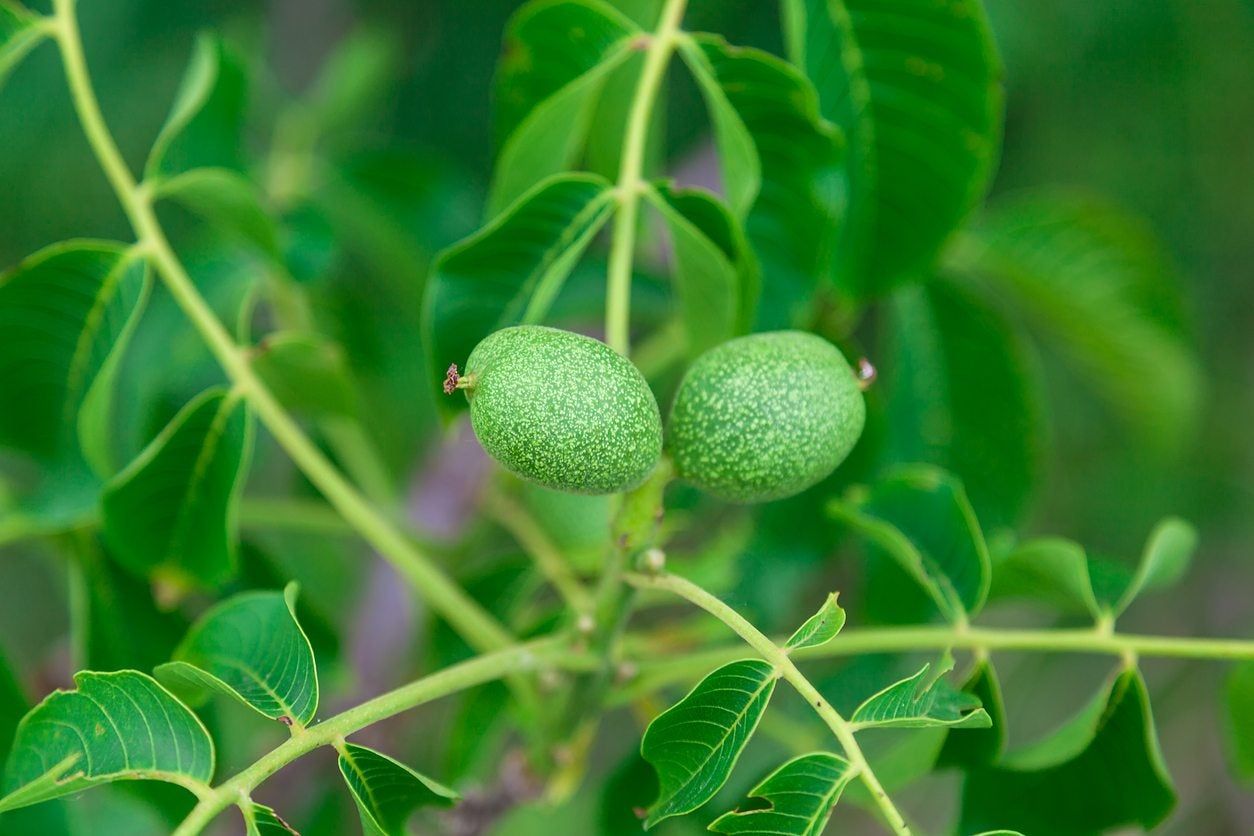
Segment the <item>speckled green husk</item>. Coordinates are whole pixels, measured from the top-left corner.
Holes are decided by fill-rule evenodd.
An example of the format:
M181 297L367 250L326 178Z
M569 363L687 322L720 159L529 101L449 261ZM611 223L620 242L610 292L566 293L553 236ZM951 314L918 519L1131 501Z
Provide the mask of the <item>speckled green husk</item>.
M470 354L464 374L471 382L466 390L475 434L488 453L511 472L542 485L564 491L588 494L607 494L629 489L642 481L658 461L663 441L658 405L645 379L631 362L600 341L570 332L541 326L519 326L500 330L483 339Z
M749 335L717 346L697 359L684 377L671 410L666 441L679 475L711 494L732 502L760 502L792 496L824 479L844 460L862 433L865 417L865 406L858 379L838 349L818 336L796 330Z

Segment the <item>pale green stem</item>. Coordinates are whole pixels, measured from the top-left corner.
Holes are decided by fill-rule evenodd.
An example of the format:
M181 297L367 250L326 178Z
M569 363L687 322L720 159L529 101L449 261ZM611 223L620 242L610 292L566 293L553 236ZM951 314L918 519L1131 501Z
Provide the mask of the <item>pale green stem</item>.
M147 189L137 185L108 130L90 82L72 0L55 0L57 36L73 101L85 133L138 237L138 245L148 256L171 295L196 328L238 391L242 392L261 421L305 475L356 530L422 594L435 612L447 620L476 650L497 649L510 645L513 639L506 629L376 511L309 439L254 372L243 349L233 339L204 300L170 246L151 205Z
M281 769L314 749L336 743L349 735L380 721L436 699L492 681L537 670L544 665L579 670L593 662L583 655L571 653L562 639L545 639L480 656L450 667L377 697L299 732L245 769L217 786L201 800L174 832L175 836L190 836L201 832L221 811L247 797L264 781Z
M853 769L866 787L891 830L900 836L909 836L910 830L902 815L883 788L856 740L853 728L819 692L800 671L786 652L733 609L703 589L680 577L667 574L647 575L634 573L626 576L627 582L638 588L664 590L683 598L708 612L726 625L775 668L777 673L791 685L823 720L840 743Z
M657 97L679 36L686 0L666 0L655 33L641 37L647 45L644 64L629 113L617 184L618 205L608 263L606 325L606 338L609 345L624 356L629 353L631 289L640 197L644 187L643 170L650 126Z

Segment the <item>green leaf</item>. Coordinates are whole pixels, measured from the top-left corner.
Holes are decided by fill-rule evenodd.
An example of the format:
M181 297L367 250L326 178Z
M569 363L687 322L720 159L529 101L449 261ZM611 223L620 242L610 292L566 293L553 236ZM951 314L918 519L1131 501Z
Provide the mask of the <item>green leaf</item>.
M1007 756L1000 766L969 772L963 795L961 831L968 832L1004 825L1035 836L1097 834L1119 827L1138 825L1148 830L1165 820L1175 802L1175 794L1160 753L1147 692L1138 670L1124 670L1113 681L1110 687L1059 731L1035 745Z
M1254 778L1254 662L1245 662L1234 667L1228 678L1225 692L1226 700L1227 739L1229 744L1229 753L1237 774L1244 779Z
M439 391L445 368L451 363L464 364L474 346L489 333L513 324L533 324L542 320L583 251L611 214L615 198L608 182L597 176L573 174L554 177L538 185L482 230L440 253L428 282L424 308L424 327L432 374L431 384ZM445 408L459 408L465 398L450 399L438 394Z
M833 517L856 530L876 549L891 558L925 590L942 614L952 621L978 613L986 598L990 580L990 560L982 532L960 482L940 469L919 465L896 467L874 485L857 504L838 500L828 506Z
M792 62L803 68L819 92L823 114L842 128L849 139L847 174L848 213L841 230L837 276L839 285L853 295L874 295L906 277L926 271L943 244L985 193L998 151L1002 120L1001 67L982 3L977 0L925 3L914 0L784 0Z
M989 299L1011 305L1032 327L1042 342L1064 358L1152 449L1171 452L1192 436L1200 405L1201 375L1197 359L1183 331L1179 286L1157 241L1140 221L1099 200L1066 194L1042 194L1002 204L973 230L973 238L960 254L972 272L982 276Z
M821 836L840 795L854 774L847 760L836 755L827 753L812 753L795 758L782 766L750 791L750 798L766 801L769 807L729 812L715 820L709 827L712 832L753 836Z
M28 708L28 702L19 682L11 669L4 655L0 652L0 763L7 758L13 739L13 734L20 719Z
M50 26L37 16L18 5L10 3L6 0L0 0L0 86L4 82L8 75L25 56L51 34Z
M696 356L736 335L746 333L752 323L758 288L756 266L738 223L712 194L696 189L674 189L664 184L658 184L646 191L646 196L662 216L670 233L675 261L674 278L690 356Z
M216 389L207 391L188 403L138 457L106 486L102 504L104 537L122 564L143 578L155 574L175 585L197 584L212 587L226 581L235 571L237 538L235 512L252 443L252 424L240 395Z
M55 480L72 481L90 464L99 475L112 473L111 424L113 385L120 358L138 321L151 284L144 263L123 245L105 242L75 241L54 245L36 253L0 279L0 401L7 407L0 411L0 446L21 450L46 466Z
M769 293L763 297L758 322L768 328L787 327L803 315L820 277L830 273L834 234L841 203L838 175L843 146L837 129L819 116L818 96L809 81L790 64L759 50L732 46L714 35L694 35L680 39L679 50L696 79L711 114L728 201L737 217L748 216L744 227L760 260Z
M362 746L346 743L341 751L338 763L341 772L356 802L365 836L405 836L407 819L415 809L425 806L451 806L461 799L456 792L418 773L392 758Z
M765 711L778 680L774 667L762 660L742 660L725 665L705 677L686 697L651 722L642 740L641 754L658 772L660 796L650 810L645 827L649 828L667 818L688 813L707 803L727 781L740 755Z
M1025 598L1045 601L1064 610L1077 610L1086 612L1098 620L1106 612L1095 596L1089 570L1089 559L1083 547L1076 543L1060 538L1042 538L1019 544L994 564L990 596L997 599L1012 598Z
M135 671L103 673L83 671L74 676L76 691L55 691L21 720L5 771L3 787L8 794L0 799L0 813L78 792L100 784L121 780L156 780L207 790L214 768L214 745L205 727L193 713L150 677Z
M292 583L283 591L254 591L239 593L208 611L193 627L174 654L174 661L156 667L155 674L168 688L193 705L203 701L212 690L231 696L264 716L303 727L309 724L317 712L319 694L317 671L313 650L295 615L296 584Z
M1189 524L1178 518L1166 518L1158 523L1151 533L1143 551L1137 570L1112 607L1113 614L1119 616L1144 591L1169 587L1178 582L1186 572L1197 542L1196 530Z
M632 57L631 40L639 29L611 5L595 0L542 0L526 4L512 17L505 34L505 46L496 81L497 120L500 135L506 138L496 164L487 215L493 218L540 181L569 169L583 148L601 89L608 76Z
M329 416L352 417L358 414L357 396L343 350L339 345L316 333L310 332L284 331L264 336L250 357L254 369L281 403L291 411L313 416Z
M78 554L86 592L86 666L95 669L136 669L149 670L169 658L180 636L187 629L187 620L180 612L161 609L155 600L152 586L124 571L96 542L92 542Z
M1006 718L1000 684L992 664L986 659L977 663L960 690L976 699L990 719L991 725L983 729L966 728L959 734L948 735L935 763L940 767L953 766L965 769L991 765L999 759L1004 749L1006 737Z
M241 808L245 819L246 831L247 836L299 836L295 830L289 825L270 807L250 801L242 803Z
M250 244L262 254L276 261L281 259L276 225L264 207L259 189L246 177L232 170L223 168L198 168L177 174L160 182L153 195L158 199L170 199Z
M819 610L802 624L785 643L784 649L788 651L822 646L838 635L846 620L845 611L838 604L838 593L830 593Z
M334 50L322 63L317 77L303 103L302 116L314 136L361 130L394 92L394 86L401 72L402 44L400 33L366 25L359 25L334 46Z
M196 43L191 60L176 97L172 110L153 145L145 169L145 179L154 182L194 169L213 168L241 169L241 133L247 101L246 79L242 64L215 35L202 35Z
M1043 425L1035 366L1031 364L1023 341L996 312L945 280L935 280L928 285L901 289L891 299L891 327L886 329L886 346L882 366L887 371L887 400L895 407L888 411L887 442L891 459L900 462L928 462L948 469L961 479L980 520L990 529L1014 526L1021 520L1038 477Z
M853 713L849 721L855 730L871 728L921 728L941 726L953 729L990 728L992 720L975 695L954 688L944 676L953 666L952 658L946 658L933 669L932 665L925 665L919 672L888 687L864 701Z

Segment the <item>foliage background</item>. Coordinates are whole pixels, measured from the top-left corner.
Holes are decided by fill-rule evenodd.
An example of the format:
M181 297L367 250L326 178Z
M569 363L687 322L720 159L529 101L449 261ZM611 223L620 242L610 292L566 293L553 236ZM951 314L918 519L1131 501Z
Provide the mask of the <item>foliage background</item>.
M1149 456L1121 426L1065 391L1073 382L1043 361L1053 392L1043 485L1027 530L1068 535L1099 553L1131 556L1156 518L1173 512L1194 521L1203 537L1192 575L1179 594L1148 601L1128 618L1125 628L1171 634L1249 635L1254 622L1254 566L1248 546L1254 539L1254 245L1254 143L1254 5L1246 0L1058 0L1050 3L986 0L1007 70L1007 138L991 201L1046 184L1100 192L1148 219L1175 261L1205 373L1205 393L1197 427L1180 450ZM364 358L382 378L409 380L421 367L414 330L402 312L375 324L432 252L476 227L492 157L491 82L504 21L515 5L501 0L287 0L172 3L161 0L82 2L83 30L102 102L129 161L137 168L167 112L197 30L223 29L269 77L257 76L258 126L267 126L266 102L307 87L334 44L360 23L394 36L400 77L384 96L368 101L344 139L369 194L398 221L403 238L390 266L337 255L330 295L345 304L344 336L355 359ZM47 243L80 235L128 240L127 226L74 121L53 50L45 47L22 64L0 94L0 264L10 264ZM1217 719L1218 668L1153 662L1147 664L1168 762L1183 800L1166 833L1237 833L1254 818L1254 803L1227 777ZM34 694L68 681L63 581L45 561L11 546L0 561L0 644ZM341 641L356 679L339 692L372 693L404 679L417 643L405 592L380 564L360 581L323 576L322 586L341 589L350 631ZM456 528L474 480L428 437L418 448L393 445L419 521L437 531ZM1036 660L1002 668L1008 695L1059 693L1058 718L1086 698L1101 675L1091 661ZM691 27L723 32L734 42L779 49L775 4L752 0L694 2ZM692 91L680 86L668 101L667 142L673 168L692 181L709 168L706 128ZM434 428L420 380L413 398L402 402L381 379L378 390L396 408L372 429L392 441L415 423ZM169 402L129 417L137 437L148 437L197 386L193 381L151 383ZM153 367L194 339L171 331L168 343L138 343L129 360ZM300 765L269 790L280 794L304 778ZM197 279L213 285L215 262L211 256L200 262ZM381 159L403 166L398 176L376 176ZM322 231L313 224L306 232L316 244Z

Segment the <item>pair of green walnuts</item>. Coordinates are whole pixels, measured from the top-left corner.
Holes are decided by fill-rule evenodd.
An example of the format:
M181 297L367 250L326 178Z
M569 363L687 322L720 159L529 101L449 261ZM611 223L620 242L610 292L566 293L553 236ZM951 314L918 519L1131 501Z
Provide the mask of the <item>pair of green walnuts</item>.
M785 331L750 335L726 342L699 356L682 380L670 413L665 446L679 476L718 498L734 502L761 502L793 495L824 479L845 459L862 432L866 412L859 379L840 352L822 338L805 332ZM472 352L460 379L452 368L447 391L461 387L469 400L473 430L487 452L513 473L550 488L584 494L611 494L636 487L651 473L663 452L663 429L657 402L642 374L630 361L600 341L567 331L537 325L502 329L483 339Z

